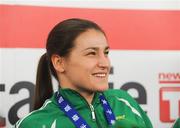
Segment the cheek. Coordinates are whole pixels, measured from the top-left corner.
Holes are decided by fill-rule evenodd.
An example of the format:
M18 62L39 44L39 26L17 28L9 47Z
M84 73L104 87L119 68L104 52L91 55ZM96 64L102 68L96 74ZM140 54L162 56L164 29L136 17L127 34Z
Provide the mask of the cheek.
M111 63L109 57L107 60L107 68L110 73Z
M89 72L91 73L95 72L96 68L97 70L97 63L94 61L90 61L85 64L85 69Z
M77 62L75 62L70 65L68 70L73 73L78 73L78 75L84 75L88 73L90 73L94 66L94 64L93 63L89 61L90 62L86 61L82 61L80 60Z
M69 73L79 75L81 75L82 78L82 75L91 75L94 71L95 70L97 65L97 61L93 59L85 59L81 57L80 57L75 60L71 60L71 63L68 63L66 67L66 69L67 69Z
M81 68L80 66L78 71L82 71L80 72L85 73L83 75L87 74L85 75L91 75L93 72L95 68L95 65L91 63L87 63L89 64L85 64L81 65Z
M82 68L87 70L91 70L96 67L97 63L97 61L93 59L88 59L84 60L80 60L79 63L79 67L83 67Z

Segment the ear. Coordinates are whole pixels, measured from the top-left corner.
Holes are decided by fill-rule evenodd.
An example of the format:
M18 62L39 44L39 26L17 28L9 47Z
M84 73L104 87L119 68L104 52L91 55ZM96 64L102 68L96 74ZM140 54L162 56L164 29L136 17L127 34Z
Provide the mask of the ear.
M54 67L57 72L61 72L61 73L65 71L64 68L64 59L58 55L56 54L54 54L51 56L51 60Z

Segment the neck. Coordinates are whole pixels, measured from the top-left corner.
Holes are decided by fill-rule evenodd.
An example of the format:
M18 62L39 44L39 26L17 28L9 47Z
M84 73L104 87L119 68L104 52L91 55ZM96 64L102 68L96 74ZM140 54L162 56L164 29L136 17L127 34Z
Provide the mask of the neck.
M94 96L94 92L80 92L78 91L81 95L82 96L85 98L89 105L90 104L91 104Z
M66 87L61 86L61 88L68 88L74 90L80 94L81 96L85 98L89 105L90 104L91 104L95 93L93 91L89 91L87 90L74 88Z
M91 104L92 101L94 96L94 91L87 90L87 89L80 88L73 86L70 84L69 85L69 81L68 83L65 79L60 79L61 83L62 84L59 83L60 86L61 84L61 88L67 88L77 91L80 95L84 97L88 103L89 104Z

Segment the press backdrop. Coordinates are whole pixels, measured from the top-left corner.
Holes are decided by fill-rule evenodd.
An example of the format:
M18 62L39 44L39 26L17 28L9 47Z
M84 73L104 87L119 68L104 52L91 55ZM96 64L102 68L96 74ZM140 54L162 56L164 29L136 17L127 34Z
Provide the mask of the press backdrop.
M23 117L29 113L32 109L32 100L34 95L35 79L38 60L45 51L45 44L48 33L54 25L63 20L69 18L83 18L91 20L100 25L105 31L107 35L110 47L111 71L109 83L110 88L123 89L135 98L147 113L153 124L154 128L169 128L180 115L180 1L176 0L169 0L164 1L160 0L153 1L149 0L145 2L140 0L128 1L106 0L80 0L76 1L64 0L59 1L53 0L39 0L35 1L31 0L5 0L0 2L0 127L11 127L18 119ZM53 89L57 89L56 83Z

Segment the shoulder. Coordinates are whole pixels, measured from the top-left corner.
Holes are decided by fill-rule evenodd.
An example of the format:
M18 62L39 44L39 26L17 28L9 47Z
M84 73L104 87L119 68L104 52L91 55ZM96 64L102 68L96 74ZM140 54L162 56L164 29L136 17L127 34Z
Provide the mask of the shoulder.
M180 126L180 116L174 123L172 127L173 128L179 128Z
M118 89L120 90L116 89L110 89L112 90L108 90L104 92L104 94L108 102L113 105L116 104L116 106L121 107L130 108L131 111L140 117L141 117L141 108L134 98L132 97L125 91Z
M52 101L51 100L47 100L44 104L40 109L36 110L33 111L23 118L18 121L15 125L15 128L30 128L34 127L38 128L42 128L42 124L43 124L42 122L48 117L48 110L51 109L52 103ZM42 120L43 118L44 120Z
M130 112L136 115L142 119L143 119L144 122L147 128L152 128L152 125L148 117L145 112L144 112L140 106L133 97L132 97L125 91L118 89L112 89L105 91L104 94L106 98L110 104L112 106L113 110L118 110L116 111L123 110L118 108L130 108L125 110L129 110L128 113Z

